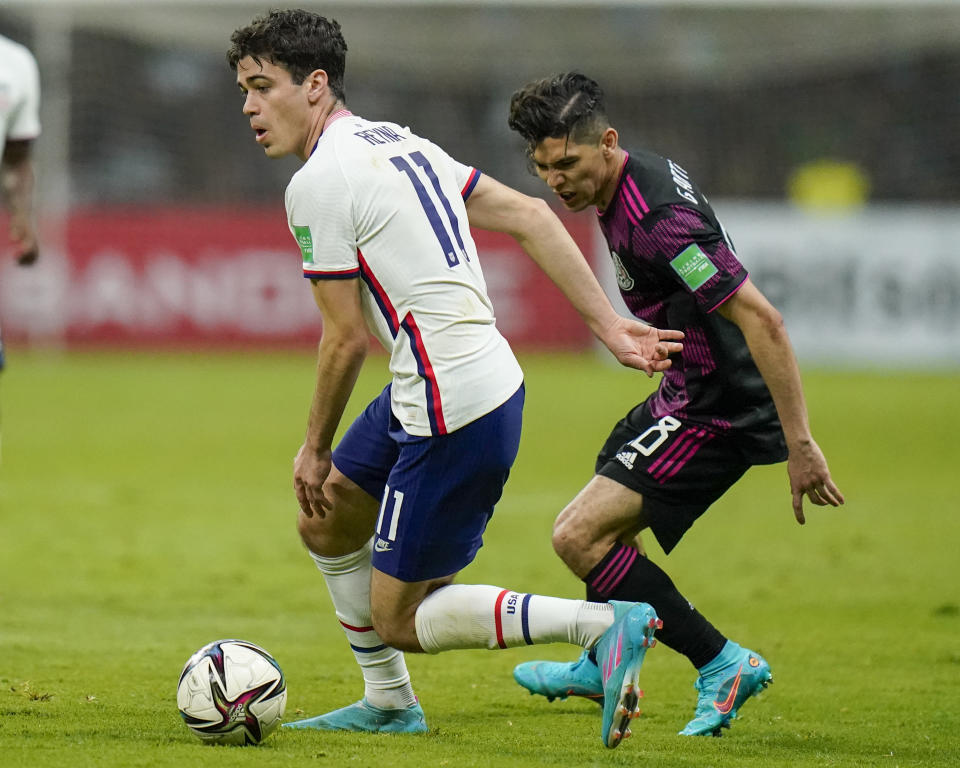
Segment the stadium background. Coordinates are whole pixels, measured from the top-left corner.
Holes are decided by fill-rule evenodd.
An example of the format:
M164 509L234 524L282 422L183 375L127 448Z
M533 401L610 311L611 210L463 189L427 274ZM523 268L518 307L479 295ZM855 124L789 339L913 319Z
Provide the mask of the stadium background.
M350 48L346 81L349 106L362 115L407 123L463 160L533 195L546 192L524 167L520 142L505 126L511 91L530 78L577 68L599 79L608 92L611 116L626 146L647 146L678 161L710 196L754 278L785 314L802 362L888 366L890 349L898 349L897 363L955 366L960 358L960 208L960 4L946 0L814 2L731 0L607 2L353 2L305 3L341 20ZM32 47L43 76L42 137L38 143L38 201L45 258L33 270L15 270L5 258L0 276L0 319L12 346L237 344L312 345L319 332L307 285L290 277L298 272L296 249L285 227L281 194L295 161L267 162L252 140L224 55L230 31L266 7L263 3L206 1L8 0L0 8L0 31ZM518 348L580 348L590 343L578 320L509 239L479 234L479 241L500 327ZM584 249L602 270L608 262L588 213L567 220Z
M635 738L612 754L598 744L596 705L574 699L547 705L513 685L508 671L521 660L570 657L565 645L407 658L432 734L405 742L284 732L256 750L206 750L182 725L174 708L176 675L193 650L218 637L243 637L272 651L289 679L288 717L322 712L357 698L356 669L322 585L294 532L290 470L313 384L318 319L283 219L282 190L295 163L268 162L251 139L223 53L229 33L269 3L0 0L0 31L33 46L44 72L43 135L37 146L44 257L30 270L11 266L0 221L0 310L11 349L0 382L0 762L4 767L285 768L294 765L491 768L649 765L659 768L954 768L960 764L958 681L960 622L955 481L960 427L960 259L956 257L960 199L960 3L917 0L668 2L306 3L342 19L350 45L347 92L357 112L408 122L462 159L535 195L544 192L523 168L521 147L505 126L508 95L526 79L577 66L602 80L626 144L650 146L677 159L710 195L754 277L785 313L802 361L813 430L848 501L841 510L807 508L808 525L794 523L783 465L755 468L703 517L665 563L699 610L774 663L776 683L723 739L677 741L694 701L687 660L659 646L644 665L645 710ZM585 333L509 240L482 239L482 259L503 331L520 350L528 391L522 449L479 556L462 579L578 598L583 585L557 562L548 535L556 514L586 482L610 425L658 382L590 355ZM347 410L348 420L384 386L386 359L368 360ZM608 262L586 213L567 220L600 269Z

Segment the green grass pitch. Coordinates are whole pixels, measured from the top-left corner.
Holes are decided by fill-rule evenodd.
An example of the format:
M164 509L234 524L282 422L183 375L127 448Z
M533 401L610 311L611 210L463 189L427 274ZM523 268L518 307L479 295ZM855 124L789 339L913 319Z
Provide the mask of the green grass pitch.
M804 373L813 429L849 502L840 510L807 507L808 525L794 523L783 465L754 469L696 525L669 558L648 538L650 553L719 629L769 658L776 681L721 739L684 740L675 735L694 711L693 669L662 644L649 653L641 676L646 694L633 738L611 752L599 743L599 708L587 701L553 702L529 696L511 681L514 664L539 657L572 658L576 650L560 645L492 652L465 651L407 659L432 732L421 737L278 732L257 748L208 748L187 731L176 713L175 686L182 664L195 649L213 639L236 636L263 645L276 656L288 677L287 719L344 705L360 696L359 677L318 574L296 540L290 472L312 391L314 364L311 352L275 354L14 354L0 382L3 417L3 462L0 466L0 764L7 766L455 766L681 766L693 768L872 766L883 768L960 765L960 525L956 497L960 425L960 373ZM525 431L519 459L478 558L460 580L579 598L583 587L555 558L548 543L552 518L591 476L594 454L613 423L655 383L586 355L523 357L528 387ZM370 362L347 415L355 413L386 382L385 360Z

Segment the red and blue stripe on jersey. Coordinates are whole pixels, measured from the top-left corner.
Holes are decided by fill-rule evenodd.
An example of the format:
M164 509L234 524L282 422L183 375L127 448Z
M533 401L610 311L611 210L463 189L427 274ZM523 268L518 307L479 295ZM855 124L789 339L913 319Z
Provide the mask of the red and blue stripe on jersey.
M426 350L420 330L412 314L408 312L401 321L386 291L374 274L358 249L359 275L367 286L382 314L386 320L392 337L396 338L402 328L410 340L412 351L417 364L418 373L424 381L428 417L432 435L442 435L447 433L440 394L434 370Z
M361 278L367 286L387 324L394 340L402 329L409 339L419 375L424 379L427 411L432 435L442 435L447 433L440 392L435 373L424 343L421 332L412 313L408 312L401 320L386 291L376 277L360 251L357 251L359 268L337 271L314 269L304 266L303 277L315 279L346 279ZM479 181L482 173L475 167L461 190L462 199L467 200Z
M312 269L304 266L303 271L304 278L321 279L352 279L360 276L360 270L356 268L342 271L330 271L319 269Z
M461 191L461 196L465 202L467 200L480 179L481 173L478 169L474 168L471 173L466 183Z

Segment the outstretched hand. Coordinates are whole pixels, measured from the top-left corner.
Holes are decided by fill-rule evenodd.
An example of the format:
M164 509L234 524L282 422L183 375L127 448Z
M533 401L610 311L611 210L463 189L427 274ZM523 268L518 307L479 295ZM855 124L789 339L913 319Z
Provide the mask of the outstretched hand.
M623 317L618 317L617 321L606 332L602 337L604 343L622 365L644 371L650 377L671 367L672 363L668 356L680 352L684 346L679 342L685 337L681 331L663 330Z
M827 463L818 445L812 440L797 447L791 447L788 462L788 473L790 482L794 514L797 522L802 525L806 522L803 508L803 499L805 494L810 502L818 506L840 506L845 501L841 492L831 478Z

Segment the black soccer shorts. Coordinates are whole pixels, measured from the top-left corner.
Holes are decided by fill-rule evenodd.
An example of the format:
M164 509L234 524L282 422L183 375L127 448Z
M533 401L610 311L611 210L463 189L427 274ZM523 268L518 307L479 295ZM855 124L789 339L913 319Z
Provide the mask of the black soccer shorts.
M642 494L644 517L665 553L669 553L695 521L743 475L752 463L746 459L731 434L667 415L657 418L652 415L646 402L635 407L613 429L597 458L595 472Z

